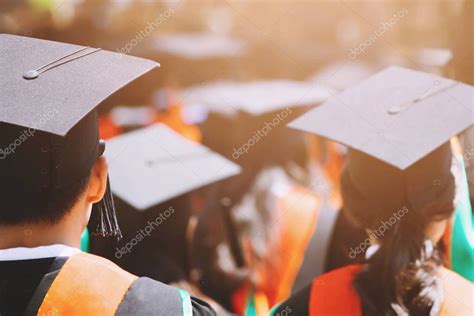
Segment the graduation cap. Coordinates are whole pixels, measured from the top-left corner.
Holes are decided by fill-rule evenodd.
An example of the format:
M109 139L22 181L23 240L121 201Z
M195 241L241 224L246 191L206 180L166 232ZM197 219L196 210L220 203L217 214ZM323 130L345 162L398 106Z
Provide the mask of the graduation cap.
M115 106L110 112L110 116L113 122L119 126L124 127L145 126L151 124L155 118L155 112L152 107L146 106Z
M349 146L403 170L410 166L474 123L474 88L466 84L437 76L399 67L393 66L385 69L362 82L332 97L328 101L291 122L288 126L328 138Z
M343 90L369 77L375 73L375 69L370 65L366 63L357 61L347 62L339 62L330 64L318 71L308 79L309 81L316 82L334 89L338 91Z
M217 35L210 33L184 33L180 34L175 34L163 35L156 39L153 47L158 51L174 55L193 60L202 59L206 59L222 57L237 57L243 55L246 50L246 46L243 41L235 38L223 35Z
M99 140L97 116L95 109L104 99L137 78L160 65L152 61L105 51L100 49L4 34L0 34L0 68L2 72L0 79L1 92L0 105L0 172L4 184L2 194L6 198L16 197L17 203L26 203L24 207L33 207L38 210L48 209L49 197L55 195L87 177L96 159L103 154L106 144ZM101 218L101 234L121 235L116 223L110 191L101 202L93 206L101 212L94 212Z
M259 81L243 83L235 82L217 82L188 88L183 93L184 102L188 105L199 105L204 107L211 111L228 115L232 115L240 111L256 116L284 109L288 107L294 107L310 105L315 105L324 101L332 94L332 90L321 86L312 82L306 82L287 80L272 80L268 81Z
M359 217L364 216L371 216L367 209L383 209L391 212L399 210L408 205L418 210L432 202L452 203L454 196L454 180L450 171L452 154L448 140L474 123L473 116L474 89L469 85L429 74L398 67L389 67L357 85L352 87L333 97L319 107L310 111L291 122L288 126L335 140L350 147L341 178L341 188L344 200L344 209L359 213Z
M178 196L204 186L240 173L240 166L224 158L202 145L193 142L178 134L163 124L157 124L141 129L108 140L106 156L109 163L109 170L114 183L112 189L113 193L136 209L142 211Z

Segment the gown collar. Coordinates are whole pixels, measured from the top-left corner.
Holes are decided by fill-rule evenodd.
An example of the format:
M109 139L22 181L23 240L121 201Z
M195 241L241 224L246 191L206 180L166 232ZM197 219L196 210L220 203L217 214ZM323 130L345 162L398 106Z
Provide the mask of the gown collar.
M68 246L61 244L55 244L53 245L43 246L31 248L21 247L4 249L0 249L0 261L10 261L29 260L46 258L61 257L69 257L82 251L78 249Z

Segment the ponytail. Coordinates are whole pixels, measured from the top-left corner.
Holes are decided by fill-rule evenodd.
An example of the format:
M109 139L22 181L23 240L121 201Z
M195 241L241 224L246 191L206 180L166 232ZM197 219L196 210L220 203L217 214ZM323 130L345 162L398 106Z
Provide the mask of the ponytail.
M427 225L432 220L432 214L451 213L453 207L437 205L426 208L421 212L408 212L406 217L397 222L380 241L380 247L376 253L367 260L366 268L358 274L354 280L353 284L361 299L364 315L438 315L443 298L441 282L437 275L437 271L442 263L443 250L441 242L435 246L426 238L425 231Z

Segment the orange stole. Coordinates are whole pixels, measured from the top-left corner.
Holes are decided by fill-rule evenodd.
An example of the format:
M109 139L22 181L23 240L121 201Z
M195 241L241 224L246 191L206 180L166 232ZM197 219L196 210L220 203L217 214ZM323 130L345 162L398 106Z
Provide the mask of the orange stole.
M350 315L357 316L362 316L361 304L358 294L352 287L352 282L355 275L362 269L362 265L352 265L334 270L318 277L313 280L310 296L309 307L310 316L319 316L323 315L342 316ZM439 316L456 316L473 315L474 309L474 303L471 301L474 294L474 284L456 273L448 269L443 267L439 274L443 281L443 285L445 296Z
M316 316L328 315L339 316L344 316L349 315L358 316L362 315L361 305L358 294L352 286L352 281L355 275L362 269L362 265L351 265L331 271L318 277L313 280L310 294L309 309L309 316Z
M38 316L55 315L82 316L86 315L91 316L97 315L104 316L113 316L128 290L131 284L139 278L121 269L109 260L89 254L84 253L80 253L69 258L61 269L49 290L38 312Z
M261 289L267 296L270 306L272 306L285 299L289 296L298 272L303 262L305 251L316 227L317 221L319 217L322 201L319 195L303 187L295 186L290 192L277 200L277 204L274 213L279 215L276 222L274 233L275 238L269 246L269 255L262 268L263 282Z

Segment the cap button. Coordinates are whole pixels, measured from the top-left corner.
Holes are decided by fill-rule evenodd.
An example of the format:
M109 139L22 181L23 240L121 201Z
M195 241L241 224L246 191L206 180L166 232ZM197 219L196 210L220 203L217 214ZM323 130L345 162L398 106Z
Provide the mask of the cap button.
M23 78L29 80L35 79L39 76L39 72L36 70L30 70L26 71L23 75Z

